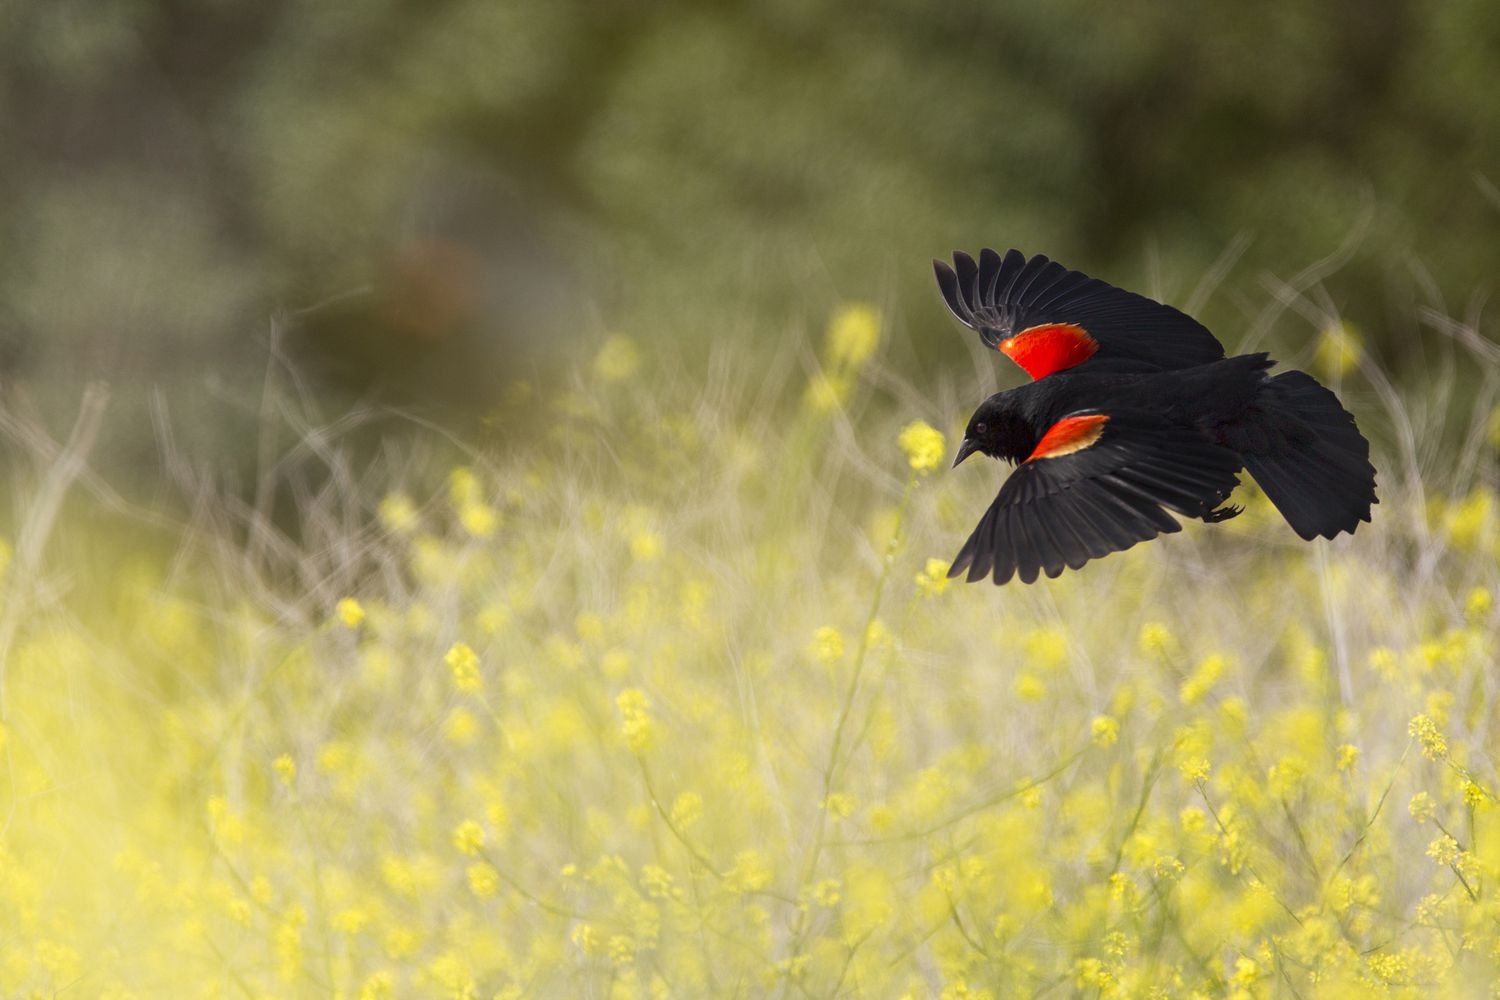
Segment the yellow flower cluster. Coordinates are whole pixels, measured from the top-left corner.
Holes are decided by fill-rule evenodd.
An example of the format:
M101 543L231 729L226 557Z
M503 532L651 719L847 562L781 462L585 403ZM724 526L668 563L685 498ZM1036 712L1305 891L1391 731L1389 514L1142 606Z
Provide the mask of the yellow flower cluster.
M872 306L862 303L855 303L844 306L836 313L828 326L827 341L829 358L835 367L850 368L861 368L874 354L879 344L881 321L880 315Z
M594 357L594 373L603 382L622 382L634 376L640 368L641 362L640 350L632 339L622 334L614 334L607 338Z
M459 824L454 830L452 838L455 848L463 854L472 856L478 854L485 844L486 839L484 831L478 822L468 819Z
M1090 725L1091 737L1096 746L1107 748L1112 745L1118 740L1120 727L1117 719L1108 715L1100 715L1094 717Z
M811 647L814 658L823 664L831 664L837 662L843 658L845 651L845 646L843 637L839 630L831 626L823 626L818 628L814 634Z
M650 703L645 693L638 689L631 688L621 692L615 700L622 718L622 722L620 731L627 747L634 753L642 753L650 749L655 742L656 732L655 722L649 711Z
M1498 502L1480 472L1418 492L1385 470L1376 522L1335 545L1260 545L1261 526L1195 527L1030 589L949 582L946 562L981 509L972 479L939 475L943 435L883 409L872 381L857 421L769 420L751 404L668 384L630 393L644 347L596 355L578 381L614 384L589 406L565 400L543 414L574 442L564 465L551 442L380 485L349 508L370 512L345 550L319 540L286 572L264 572L226 543L136 552L104 571L88 519L64 508L65 527L82 539L47 555L73 589L48 613L21 616L0 680L0 996L249 998L796 997L1399 998L1487 995L1500 985L1500 837L1493 687ZM856 308L834 318L822 356L829 374L863 372L879 354L880 317ZM349 578L342 551L371 571ZM1433 572L1408 572L1417 551Z
M902 451L906 456L911 469L922 474L928 473L941 466L945 453L945 442L942 433L920 420L909 424L901 431L898 442Z
M463 642L456 642L447 652L444 657L445 664L449 667L454 687L461 692L472 694L479 693L483 687L483 680L480 670L480 659L472 648Z
M1322 374L1334 377L1348 376L1357 366L1363 351L1361 339L1353 326L1346 322L1337 322L1328 326L1320 333L1317 341L1315 362Z
M1422 751L1429 759L1440 760L1448 756L1448 747L1446 739L1432 718L1424 714L1413 717L1408 726L1408 734L1420 744Z
M348 629L357 629L365 619L366 613L362 605L353 598L347 597L340 600L336 606L336 614L341 623Z
M934 597L941 595L947 590L951 581L947 574L952 564L938 559L928 559L923 568L915 577L915 581L920 592L925 596Z
M831 319L825 335L825 365L813 375L806 389L806 402L814 412L826 414L846 406L857 383L860 372L871 360L879 346L881 330L881 316L875 308L865 303L851 303L840 308Z

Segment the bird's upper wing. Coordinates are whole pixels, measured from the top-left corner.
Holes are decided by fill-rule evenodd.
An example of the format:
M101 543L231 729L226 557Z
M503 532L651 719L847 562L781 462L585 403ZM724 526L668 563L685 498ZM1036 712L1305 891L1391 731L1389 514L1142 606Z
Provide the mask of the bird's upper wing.
M1040 254L1029 259L1013 248L1003 258L994 250L984 249L977 263L966 253L954 252L954 266L934 260L937 280L949 308L961 322L978 332L985 345L1005 353L1037 380L1095 357L1137 363L1159 369L1178 369L1222 359L1225 349L1205 327L1179 310L1068 269Z
M1239 457L1189 427L1168 424L1140 412L1087 410L1064 417L1049 429L1032 453L1003 484L996 498L955 559L948 576L968 571L969 582L991 574L998 585L1018 573L1022 582L1032 583L1041 571L1054 578L1067 566L1076 569L1088 560L1119 551L1164 532L1178 532L1181 525L1162 508L1197 517L1226 498L1238 483Z

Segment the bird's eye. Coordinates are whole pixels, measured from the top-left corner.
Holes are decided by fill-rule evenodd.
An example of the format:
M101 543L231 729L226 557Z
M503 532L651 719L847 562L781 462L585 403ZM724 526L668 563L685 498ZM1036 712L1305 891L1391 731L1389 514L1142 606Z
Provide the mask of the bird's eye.
M988 429L986 422L978 422L975 426L975 432L980 435L986 434Z

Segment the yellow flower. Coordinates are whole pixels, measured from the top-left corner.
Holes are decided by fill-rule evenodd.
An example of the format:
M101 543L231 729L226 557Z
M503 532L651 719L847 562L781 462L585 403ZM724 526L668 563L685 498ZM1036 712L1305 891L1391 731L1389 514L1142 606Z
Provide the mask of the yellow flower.
M480 671L480 661L473 649L463 642L456 642L445 655L444 661L450 668L454 685L460 692L472 694L480 692L483 686L483 681Z
M946 591L951 581L947 575L951 564L940 559L930 558L926 562L923 570L916 575L915 580L918 589L924 596L933 597L940 595Z
M772 871L764 854L754 849L739 852L734 859L733 865L723 876L726 886L735 892L744 893L759 891L769 885L772 877Z
M1432 819L1436 812L1436 806L1430 795L1424 790L1413 795L1409 802L1408 808L1411 816L1419 823L1423 823Z
M572 943L582 952L587 955L598 954L602 948L602 943L598 930L586 923L579 923L574 928L570 936Z
M616 704L622 716L621 734L628 748L634 753L642 753L648 750L654 745L656 732L654 720L649 712L650 701L641 689L631 688L623 691L616 697Z
M367 977L360 989L359 1000L388 1000L395 995L395 979L389 971L379 970Z
M477 862L466 868L466 879L472 893L479 898L487 898L495 895L499 888L500 882L497 870L490 864L483 862Z
M394 927L387 931L384 938L383 948L387 956L395 960L399 960L410 956L416 951L420 941L418 934L409 927Z
M366 613L360 602L351 597L345 597L338 602L335 609L337 617L344 626L350 629L356 629L365 619Z
M330 741L320 748L317 759L318 768L327 774L335 774L349 770L355 762L355 749L346 741Z
M943 434L920 419L907 425L901 432L898 439L899 446L908 459L910 466L914 471L924 474L938 468L945 455L945 442Z
M1103 714L1094 717L1091 723L1091 738L1094 744L1100 747L1109 747L1117 741L1120 727L1118 720L1109 715Z
M297 772L297 766L293 758L288 754L281 754L272 762L273 769L283 784L290 786L295 780Z
M1472 781L1466 781L1463 790L1463 796L1466 807L1470 809L1476 809L1489 803L1490 796L1483 787Z
M476 990L475 983L464 958L456 952L450 950L438 955L427 967L427 973L449 996L455 998L470 998L475 996Z
M1175 641L1170 631L1164 624L1156 622L1147 622L1141 628L1138 640L1139 647L1143 654L1150 656L1165 656L1171 653L1175 645Z
M482 501L482 492L480 482L477 475L470 466L457 466L450 471L448 479L449 499L456 509Z
M1072 968L1076 990L1098 993L1108 989L1113 993L1114 981L1113 976L1100 959L1091 957L1076 959ZM962 996L966 996L970 993L966 988Z
M675 886L673 878L669 872L659 866L652 864L646 864L641 868L640 875L641 887L651 899L666 899L672 897L675 893Z
M1307 764L1300 758L1294 755L1288 755L1281 758L1267 769L1267 787L1274 794L1283 798L1291 796L1297 792L1307 775Z
M1062 666L1067 658L1069 649L1065 633L1060 629L1053 627L1035 629L1027 633L1021 642L1028 664L1051 670L1055 670Z
M1179 762L1178 768L1184 779L1191 783L1205 782L1211 773L1211 764L1207 759L1201 756L1190 756Z
M673 824L682 829L690 828L701 819L703 814L703 801L701 796L694 792L682 792L677 795L673 802L670 813Z
M1233 985L1248 987L1255 983L1262 975L1260 968L1254 960L1241 955L1236 961L1234 973L1230 980Z
M1446 518L1446 525L1454 545L1460 549L1471 550L1475 548L1492 519L1493 495L1483 488L1477 488L1450 510Z
M653 531L643 530L633 534L629 541L629 545L631 556L637 562L648 563L657 559L663 551L663 545L661 537Z
M1370 970L1385 984L1398 984L1408 979L1412 975L1411 965L1406 954L1374 953L1369 956L1368 963Z
M594 361L594 373L603 382L620 382L628 379L636 373L641 363L640 351L634 341L625 335L616 334L607 338L596 355Z
M468 502L460 508L459 518L461 526L471 536L480 539L487 539L493 536L498 527L500 519L494 508L481 502Z
M352 936L361 932L369 923L371 918L368 912L355 906L340 911L333 916L330 922L333 929L337 932Z
M1368 657L1369 667L1384 680L1388 681L1395 680L1399 671L1399 661L1396 652L1386 647L1376 647L1369 652Z
M1202 700L1222 676L1227 665L1226 658L1217 654L1206 657L1180 686L1179 695L1181 702L1186 705L1192 705Z
M873 307L862 303L853 303L843 307L834 316L827 331L827 344L830 358L833 364L858 369L874 354L880 339L880 315Z
M477 855L483 848L486 842L486 837L483 827L476 821L472 819L466 819L455 828L452 835L452 841L456 849L463 854L471 856Z
M1156 858L1153 864L1153 872L1157 879L1163 881L1174 881L1181 878L1185 873L1185 866L1177 857L1163 855Z
M1431 841L1426 850L1427 856L1442 866L1451 866L1456 862L1460 853L1457 841L1447 834L1443 834Z
M841 408L848 398L850 391L849 379L843 375L832 375L820 372L813 375L806 390L806 403L817 413L828 413Z
M417 508L410 498L402 494L389 494L381 500L378 507L378 516L383 526L390 532L405 533L415 528L418 518Z
M1347 743L1337 747L1336 766L1339 771L1352 771L1356 765L1360 752L1359 748Z
M1046 687L1043 681L1035 675L1029 672L1020 672L1014 680L1014 689L1017 696L1025 700L1035 701L1044 697L1046 693Z
M616 934L610 937L607 943L607 951L612 962L617 966L630 966L634 961L634 946L629 936Z
M813 887L812 896L815 902L820 906L827 908L831 908L837 905L841 897L840 893L841 885L837 879L824 879Z
M460 746L473 744L478 734L479 722L476 716L464 707L460 706L454 708L444 720L442 731L445 738L450 742Z
M1352 326L1343 322L1337 322L1324 329L1319 337L1316 349L1316 362L1323 371L1334 376L1345 376L1357 366L1362 352L1360 338Z
M619 649L611 649L604 652L600 660L600 670L608 678L618 680L626 676L631 671L631 659L628 653Z
M853 796L845 792L831 792L824 800L823 805L828 814L836 819L844 819L852 815L856 807L856 802Z
M1427 715L1418 715L1411 720L1408 727L1409 736L1419 741L1424 754L1431 760L1440 760L1446 758L1448 751L1446 739L1432 719Z
M1482 621L1488 616L1493 604L1493 597L1488 589L1481 587L1476 587L1469 592L1466 602L1466 616L1469 621L1476 624Z
M813 657L823 664L832 664L842 659L845 653L845 643L842 635L837 628L830 626L822 626L815 631L811 646Z

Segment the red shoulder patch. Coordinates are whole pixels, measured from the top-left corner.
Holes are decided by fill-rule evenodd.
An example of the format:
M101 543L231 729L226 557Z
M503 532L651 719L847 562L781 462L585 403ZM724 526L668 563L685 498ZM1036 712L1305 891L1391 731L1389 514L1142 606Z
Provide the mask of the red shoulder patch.
M1064 418L1049 428L1026 461L1060 457L1080 451L1094 444L1102 434L1104 425L1110 418L1102 413Z
M1036 381L1050 374L1076 366L1091 357L1099 348L1098 342L1077 324L1059 323L1029 327L1000 342L998 349L1018 364Z

